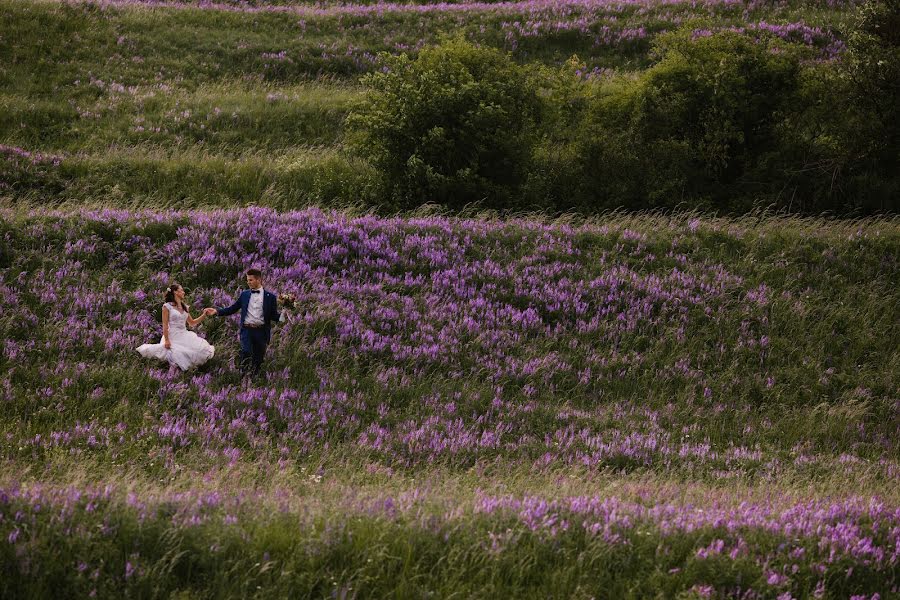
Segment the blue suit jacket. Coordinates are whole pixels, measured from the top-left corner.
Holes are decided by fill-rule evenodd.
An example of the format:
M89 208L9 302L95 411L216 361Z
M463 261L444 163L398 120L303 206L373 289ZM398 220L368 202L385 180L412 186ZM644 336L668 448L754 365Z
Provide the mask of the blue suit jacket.
M271 323L280 321L281 316L277 309L277 298L275 294L267 290L263 291L263 310L264 328L267 334L267 338L271 336ZM226 308L217 308L217 314L220 316L226 316L231 315L240 310L240 325L243 328L251 296L251 290L244 290L233 304Z

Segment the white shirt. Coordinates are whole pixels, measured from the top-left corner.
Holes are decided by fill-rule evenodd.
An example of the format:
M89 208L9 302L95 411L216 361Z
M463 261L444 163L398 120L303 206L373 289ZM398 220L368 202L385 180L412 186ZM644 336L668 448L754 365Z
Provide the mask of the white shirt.
M263 300L265 292L263 288L259 288L258 293L252 293L256 290L251 290L250 300L248 306L247 313L244 320L245 324L256 325L260 325L264 324L263 307Z

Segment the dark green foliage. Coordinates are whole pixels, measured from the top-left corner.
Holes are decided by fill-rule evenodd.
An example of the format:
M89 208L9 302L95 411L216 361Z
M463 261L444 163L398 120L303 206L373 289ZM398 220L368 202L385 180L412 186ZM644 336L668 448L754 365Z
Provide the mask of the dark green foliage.
M777 143L770 154L773 165L772 180L783 185L773 200L780 207L795 211L864 214L898 210L900 206L900 85L900 47L898 41L900 2L868 2L861 7L848 40L848 49L837 63L808 66L801 71L798 90L790 108L780 122Z
M855 31L849 37L847 54L844 60L844 76L850 80L853 100L869 110L873 116L872 129L873 135L871 152L885 159L897 160L898 133L900 129L900 0L885 0L877 2L870 1L860 10Z
M478 201L495 208L517 208L520 189L529 167L540 109L540 101L529 81L527 71L498 50L475 47L461 39L421 51L417 58L382 56L385 68L364 78L370 89L367 102L349 118L351 125L359 130L354 144L373 164L381 176L386 198L394 208L409 208L428 202L437 202L456 209Z
M845 144L856 164L852 165L851 193L865 212L880 210L897 210L900 205L900 0L884 0L865 4L860 11L855 31L849 37L847 54L842 64L841 77L847 82L851 107L862 113L855 122L860 125L859 129L849 132Z
M456 209L471 203L502 210L537 209L591 213L610 209L687 208L737 213L761 206L805 214L856 215L896 211L900 202L900 65L898 0L865 3L855 15L844 8L778 5L701 7L665 6L665 14L628 7L616 12L612 33L640 27L648 36L608 45L594 43L602 19L590 26L591 34L569 29L508 39L507 15L473 12L462 18L389 12L370 24L366 17L322 15L299 20L289 14L204 10L153 11L97 8L93 5L0 2L6 25L0 51L0 196L4 203L203 207L256 204L289 209L311 204L376 205L393 210L432 201ZM372 94L395 93L403 102L359 108L359 131L347 131L344 117L358 101L357 74L374 69L374 54L408 52L409 58L385 59L392 71L371 76ZM798 19L827 33L812 45L794 44L754 27L752 23L790 24ZM372 165L343 152L344 136L352 137ZM428 50L436 41L454 33L485 47L458 42ZM375 121L376 109L404 119ZM584 73L609 68L600 79L585 80ZM582 58L557 67L575 52ZM686 28L668 34L677 21Z
M799 58L786 56L776 45L757 41L740 34L727 32L692 40L688 32L682 31L661 43L662 60L647 72L637 96L631 123L638 142L648 150L643 156L647 168L663 169L668 185L660 181L661 189L647 189L648 198L678 199L677 192L693 197L711 197L714 201L723 202L730 196L735 184L743 184L760 156L772 148L774 141L774 126L785 103L795 90Z
M575 56L560 69L532 65L526 73L508 62L499 70L497 54L458 42L423 52L419 59L391 58L388 71L370 76L368 102L350 122L361 131L354 142L382 176L382 198L393 208L407 208L434 201L456 210L473 201L498 210L529 208L588 213L611 209L688 208L739 214L760 206L801 213L866 214L897 209L899 66L897 45L890 24L896 15L896 2L863 7L845 62L814 63L808 49L768 34L725 31L698 34L693 25L657 38L654 66L636 75L620 75L594 82L582 79L583 66ZM481 97L519 108L488 112ZM510 82L514 72L535 91L530 97ZM494 65L473 73L472 60ZM522 170L529 169L524 186Z
M759 40L729 31L695 39L689 29L662 38L658 47L659 62L637 77L618 77L595 87L577 134L550 132L545 148L555 151L538 156L551 181L528 191L547 194L558 211L574 209L585 212L624 207L629 209L685 207L738 214L759 205L800 213L866 214L898 210L900 149L898 142L900 61L889 20L896 17L896 3L864 7L846 60L835 64L805 63L802 49L774 40ZM547 193L554 180L561 191ZM569 163L552 160L562 155Z
M595 95L578 143L585 162L582 197L587 207L608 208L623 206L630 208L673 207L681 203L733 212L745 209L755 193L765 193L773 182L757 176L776 143L776 127L796 89L800 68L798 55L782 50L773 41L760 41L736 32L723 32L695 39L689 29L662 38L658 48L660 61L635 81L609 83Z

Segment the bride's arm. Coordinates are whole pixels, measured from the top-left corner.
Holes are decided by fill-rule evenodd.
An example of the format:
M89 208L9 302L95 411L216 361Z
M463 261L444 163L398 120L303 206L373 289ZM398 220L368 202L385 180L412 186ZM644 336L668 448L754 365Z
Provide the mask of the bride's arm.
M171 346L169 338L169 312L168 307L164 305L162 309L162 324L164 344L166 348L170 348Z
M206 319L207 315L203 312L201 312L200 316L196 319L190 316L190 309L188 306L187 310L187 314L188 314L186 322L188 326L193 327L193 326L202 323Z

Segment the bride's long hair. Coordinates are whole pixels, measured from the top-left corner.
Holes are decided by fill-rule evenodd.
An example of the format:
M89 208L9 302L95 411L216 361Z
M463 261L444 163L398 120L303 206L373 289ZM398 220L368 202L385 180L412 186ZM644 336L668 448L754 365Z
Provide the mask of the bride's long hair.
M165 290L165 302L175 304L176 300L175 296L175 292L182 287L177 283L173 282Z

